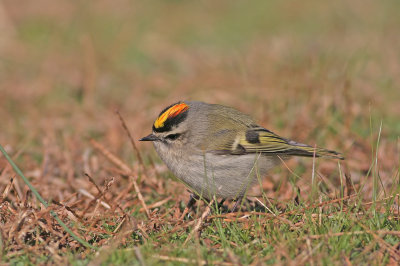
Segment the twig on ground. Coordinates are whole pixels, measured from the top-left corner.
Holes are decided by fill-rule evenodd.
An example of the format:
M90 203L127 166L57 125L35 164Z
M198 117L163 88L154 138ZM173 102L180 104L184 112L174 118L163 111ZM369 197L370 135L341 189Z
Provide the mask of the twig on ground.
M279 214L282 215L289 215L298 213L302 213L307 210L309 209L321 207L327 205L328 205L346 200L351 198L357 196L357 194L352 194L352 195L328 201L327 201L317 204L312 205L304 208L300 210L295 210L285 213Z
M84 173L85 176L88 177L89 181L95 186L98 191L98 193L102 194L102 192L98 185L97 184L94 180L88 173Z
M36 197L43 205L47 210L49 207L48 203L41 197L39 193L32 185L22 172L9 156L2 146L0 144L0 150L3 154L14 170L24 181L25 183L30 189ZM97 250L98 248L93 246L81 238L68 227L58 216L53 210L50 210L50 213L54 218L68 234L69 234L77 241L84 246L92 249Z
M184 258L167 256L163 255L153 255L153 258L158 259L164 261L171 261L189 264L197 264L198 262L197 260ZM222 262L218 263L219 262L213 262L213 265L218 265L231 266L234 264L226 262ZM208 261L203 260L202 260L199 262L203 265L209 264L206 262Z
M192 236L198 232L200 228L203 223L203 222L206 218L211 212L211 207L214 202L214 199L210 201L210 202L201 216L198 220L193 230L189 235L185 241L184 244L185 246L188 242L192 237Z
M352 232L344 232L330 233L318 235L308 235L298 239L300 240L304 240L308 238L311 239L316 239L325 238L342 236L347 235L355 235L370 234L370 232L366 231L354 231ZM390 235L400 236L400 231L393 231L379 230L373 232L377 234Z
M106 158L117 166L121 169L126 173L126 175L130 174L132 172L131 168L127 165L121 160L116 156L109 151L102 145L93 139L90 140L90 141L93 146L103 154Z
M70 207L55 200L52 200L53 203L59 206L63 207L70 212L77 218L82 222L83 222L82 219L83 218L79 215Z
M131 179L134 186L135 191L137 192L138 198L141 203L141 204L145 211L148 218L150 218L150 213L148 208L144 200L142 193L141 193L138 185L135 178L131 175L130 174L130 179Z
M15 178L16 177L11 177L9 183L8 183L3 191L2 195L0 199L0 203L2 203L4 199L8 196L9 191L10 191L13 184L13 182Z
M171 201L172 196L168 196L168 197L162 200L147 206L149 210L150 209L151 209L159 207L163 205L169 201L170 199ZM138 211L142 212L146 210L143 207Z
M135 246L137 247L134 247L134 249L136 257L138 260L141 266L145 266L146 265L144 261L143 256L141 252L139 247Z
M111 209L110 204L109 206L106 202L99 200L101 199L96 199L96 197L91 194L86 190L82 188L77 190L79 191L78 192L87 197L91 199L92 200L96 200L96 202L100 202L101 205L108 209Z
M133 149L135 152L139 161L139 164L143 167L144 171L146 169L141 155L139 150L136 145L134 140L133 139L129 129L128 128L122 116L119 111L120 110L116 110L116 114L117 114L120 120L122 125L125 130L132 145Z
M109 151L102 145L96 141L92 139L91 142L93 146L97 149L108 159L113 163L119 167L125 172L126 172L132 182L136 192L138 196L138 198L146 212L148 218L150 218L150 214L148 209L141 192L137 183L136 178L132 175L133 173L132 169L116 156Z
M293 260L296 261L300 264L298 265L304 265L306 261L312 259L312 256L317 249L323 244L321 241L320 243L316 245L312 250L310 245L309 248L310 249L305 250L298 256L299 257ZM301 255L303 258L300 260L299 261ZM304 254L305 253L307 254Z
M234 218L239 215L248 215L246 216L253 215L257 215L266 216L272 218L274 218L280 216L299 214L303 214L306 210L314 208L318 208L327 205L339 202L353 197L357 195L355 194L341 198L323 202L306 207L299 210L294 210L287 212L282 213L276 216L269 213L261 212L254 212L256 211L249 212L233 213L229 213L217 215L212 215L209 217L210 219L215 218L226 218L230 217Z
M371 230L366 226L360 222L356 222L368 233L371 234L376 241L397 261L398 263L400 260L400 255L397 250L396 250L389 244L385 241L379 236L374 232Z
M113 233L119 232L118 231L122 226L124 223L126 219L126 215L125 214L122 220L114 230Z

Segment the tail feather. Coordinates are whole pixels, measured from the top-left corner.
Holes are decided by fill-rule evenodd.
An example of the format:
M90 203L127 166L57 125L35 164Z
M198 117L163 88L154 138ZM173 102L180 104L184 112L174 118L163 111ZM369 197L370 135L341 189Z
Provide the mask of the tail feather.
M294 147L285 154L297 156L312 157L325 157L343 160L345 159L342 155L341 153L331 150L320 148L315 148L305 144L295 142L295 141L290 140L289 139L288 144Z

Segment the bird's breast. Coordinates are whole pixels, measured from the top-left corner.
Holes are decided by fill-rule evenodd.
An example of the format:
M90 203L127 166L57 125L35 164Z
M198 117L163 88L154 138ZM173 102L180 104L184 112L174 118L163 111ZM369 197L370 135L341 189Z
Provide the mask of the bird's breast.
M162 159L173 173L178 178L199 194L201 194L208 199L214 195L218 197L229 198L233 198L243 194L249 186L256 182L257 178L263 177L268 170L279 163L278 158L264 156L260 154L232 155L218 155L211 153L190 153L184 150L172 150L162 145L155 145L156 150Z

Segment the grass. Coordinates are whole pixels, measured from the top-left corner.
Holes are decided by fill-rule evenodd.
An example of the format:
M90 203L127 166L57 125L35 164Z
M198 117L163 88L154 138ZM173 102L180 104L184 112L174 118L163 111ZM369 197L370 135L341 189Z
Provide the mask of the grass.
M245 265L270 264L349 265L353 264L390 265L398 262L400 229L399 220L400 161L399 152L399 66L398 1L351 1L293 3L277 1L257 1L250 5L243 1L224 1L217 3L182 1L111 2L59 1L57 6L46 0L21 6L10 0L0 3L0 143L49 205L46 209L11 169L4 157L0 157L0 250L2 263L15 265L60 263L77 265L98 264L172 265L191 264ZM207 207L203 202L184 219L180 219L189 195L185 187L172 176L150 145L137 144L145 166L141 165L115 110L123 116L135 140L149 133L152 123L162 108L182 98L230 105L253 116L262 125L285 137L343 152L347 160L339 163L332 160L296 158L271 171L250 194L259 196L249 198L256 211L229 214L211 206L211 213L202 222L198 232L192 232ZM81 238L99 248L98 252L82 246L51 217L51 210ZM94 138L101 147L93 145Z

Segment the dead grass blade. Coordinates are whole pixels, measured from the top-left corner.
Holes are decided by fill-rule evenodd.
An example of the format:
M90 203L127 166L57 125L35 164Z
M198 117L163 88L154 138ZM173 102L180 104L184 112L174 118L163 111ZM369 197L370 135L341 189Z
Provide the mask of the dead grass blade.
M395 249L379 236L374 232L368 228L368 227L363 224L359 222L356 223L361 226L367 233L371 234L374 239L391 255L396 261L400 261L400 254Z
M374 232L368 228L368 227L361 223L357 221L357 225L358 223L367 233L371 234L376 241L398 262L400 262L400 255L396 249L395 249L389 244Z
M344 232L330 233L318 235L308 235L298 239L300 240L304 240L308 238L311 239L317 239L335 237L347 235L355 235L370 234L370 232L366 231L354 231L352 232ZM382 235L392 235L399 236L400 238L400 231L395 231L377 230L379 231L375 231L374 233Z
M133 149L135 152L139 161L139 163L143 168L145 171L145 166L141 155L139 150L136 145L134 140L133 139L129 129L128 128L122 116L118 110L116 110L116 114L117 114L120 120L122 125L125 130L132 145Z
M195 234L198 232L201 226L206 218L211 212L211 207L214 202L214 199L210 201L210 202L201 216L198 220L193 230L189 235L185 241L184 244L184 246L188 243L193 236Z
M111 209L111 206L105 202L98 199L96 199L96 197L91 194L86 190L81 188L82 189L78 189L78 192L85 196L86 197L92 200L95 200L96 202L100 202L101 205L108 209Z
M132 169L116 156L109 151L102 145L93 139L90 141L94 147L98 150L108 159L113 163L122 169L129 177L131 181L138 196L138 198L143 208L145 209L147 217L150 218L150 213L147 206L145 202L142 194L137 183L136 178L131 174L133 173Z
M196 264L207 265L208 263L208 262L204 260L198 261L197 260L184 258L167 256L163 255L153 255L153 258L163 261L167 261L183 263L188 264ZM219 262L213 262L213 265L217 265L230 266L234 265L234 264L226 262L222 262L218 263Z
M358 195L356 194L352 194L352 195L328 201L322 202L321 203L312 205L304 208L300 210L295 210L288 212L280 214L281 215L290 215L298 213L302 213L307 210L310 209L316 208L332 204L346 200L354 197Z
M150 218L150 213L148 208L144 200L142 193L141 193L138 185L136 181L136 178L131 175L129 176L134 186L134 188L138 196L138 198L147 215L148 218Z
M10 190L13 184L14 178L15 177L11 177L10 180L10 181L5 188L0 199L0 203L2 203L5 198L7 197Z
M134 247L135 255L139 262L141 266L145 266L147 264L144 261L143 256L141 252L139 247L135 246L137 247Z
M146 206L150 209L156 208L161 206L168 202L168 201L172 199L172 196L168 196L168 197L160 201L154 203L148 206ZM138 211L146 211L144 210L146 209L142 208Z
M117 166L125 172L125 174L128 174L132 172L131 168L127 165L121 160L116 156L109 151L102 145L93 139L90 140L90 141L93 146L99 151L111 162Z
M13 168L16 173L23 179L26 184L34 194L39 201L43 204L47 210L49 206L47 202L41 197L39 193L32 185L22 172L13 161L9 156L2 146L1 144L0 146L0 150ZM73 238L84 246L92 249L97 250L98 248L91 245L87 242L81 238L76 235L58 216L54 211L50 210L50 213L59 224L63 227L65 231L73 237Z

